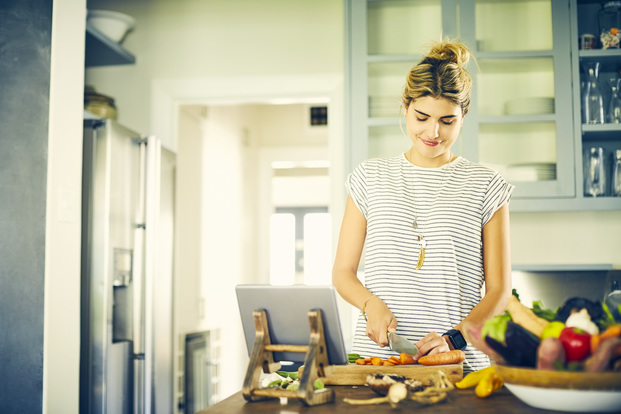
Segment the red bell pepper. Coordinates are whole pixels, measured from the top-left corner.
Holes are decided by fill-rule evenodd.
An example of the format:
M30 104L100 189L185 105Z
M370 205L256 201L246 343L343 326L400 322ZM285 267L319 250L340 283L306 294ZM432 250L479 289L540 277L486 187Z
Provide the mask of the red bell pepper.
M559 339L561 342L565 351L567 362L578 361L582 361L590 355L591 351L591 335L583 330L573 327L566 327L561 332Z

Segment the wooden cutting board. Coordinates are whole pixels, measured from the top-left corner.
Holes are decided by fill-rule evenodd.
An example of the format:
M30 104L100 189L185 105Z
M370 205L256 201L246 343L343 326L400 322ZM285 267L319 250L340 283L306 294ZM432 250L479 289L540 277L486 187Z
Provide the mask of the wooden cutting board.
M455 364L428 366L418 364L387 366L359 365L355 364L339 365L332 365L326 368L326 372L327 376L321 380L327 385L362 385L366 384L366 379L368 375L384 374L391 375L400 375L423 382L424 384L428 384L431 378L437 375L437 371L442 371L453 384L463 379L463 363Z

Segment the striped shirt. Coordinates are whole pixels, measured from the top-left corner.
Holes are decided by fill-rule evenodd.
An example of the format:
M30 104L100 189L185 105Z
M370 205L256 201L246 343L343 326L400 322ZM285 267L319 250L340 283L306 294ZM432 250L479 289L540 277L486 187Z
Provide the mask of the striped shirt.
M461 157L439 168L424 168L413 165L402 155L389 158L376 158L362 162L348 177L346 185L348 193L367 221L364 262L364 281L367 288L386 303L395 316L398 324L397 333L415 342L432 331L442 334L461 322L481 299L484 280L482 242L482 228L502 205L509 201L514 187L506 182L501 175L489 168L471 162ZM354 331L353 351L364 356L380 356L386 358L395 353L387 348L381 348L365 335L366 323L360 314ZM468 344L464 372L481 369L491 363L485 354ZM420 232L426 241L424 264L420 270L415 269L421 245L416 238ZM418 231L413 228L415 218L418 224Z

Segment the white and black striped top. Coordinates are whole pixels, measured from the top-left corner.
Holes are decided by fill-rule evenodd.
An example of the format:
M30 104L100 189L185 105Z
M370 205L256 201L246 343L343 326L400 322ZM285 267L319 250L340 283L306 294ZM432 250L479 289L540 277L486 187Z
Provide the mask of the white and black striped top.
M391 158L373 159L362 162L348 177L346 185L347 191L367 221L364 264L361 262L366 288L386 302L398 321L397 333L415 342L431 331L442 334L462 321L480 300L484 280L482 246L482 228L502 205L509 201L514 187L506 182L501 175L491 169L471 162L461 157L439 168L423 168L413 165L402 154ZM387 348L381 348L365 335L365 320L360 314L354 336L353 351L362 355L387 357L396 354ZM465 373L490 365L487 356L469 345L466 351ZM420 247L413 225L415 216L421 233L426 241L426 254L422 269L415 271Z

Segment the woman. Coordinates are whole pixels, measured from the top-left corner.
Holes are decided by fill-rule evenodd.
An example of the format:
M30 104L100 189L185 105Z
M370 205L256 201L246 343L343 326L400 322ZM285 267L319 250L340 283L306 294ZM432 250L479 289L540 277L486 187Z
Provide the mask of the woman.
M412 144L408 151L395 157L368 160L360 164L348 177L346 185L348 196L333 269L333 284L344 299L362 311L354 333L353 351L365 356L388 356L396 354L388 348L387 332L395 332L416 343L419 351L414 358L448 351L456 347L465 351L464 371L469 372L490 365L487 356L464 341L461 329L464 322L481 323L495 315L503 313L511 292L510 267L509 218L508 204L513 188L495 171L452 154L451 148L456 141L469 108L472 80L465 67L470 57L470 51L460 42L447 41L434 44L429 54L409 72L402 96L408 136ZM357 272L365 243L365 285L358 279Z

